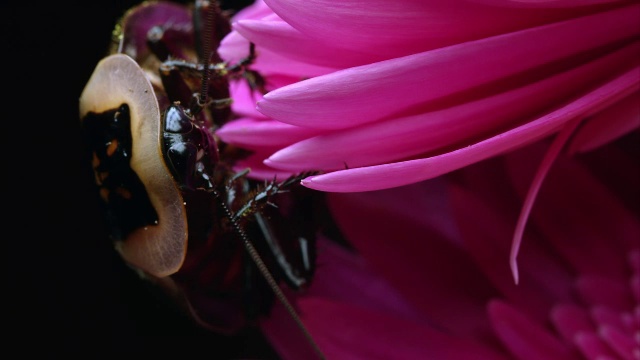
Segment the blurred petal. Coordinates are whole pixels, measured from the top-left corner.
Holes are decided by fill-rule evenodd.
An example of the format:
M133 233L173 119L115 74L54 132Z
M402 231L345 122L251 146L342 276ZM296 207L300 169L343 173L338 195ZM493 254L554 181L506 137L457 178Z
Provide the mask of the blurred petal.
M560 335L564 338L567 343L573 343L576 335L582 333L595 332L595 328L589 317L588 313L583 307L575 305L564 304L554 307L551 313L551 319L555 328Z
M337 194L328 198L330 208L338 226L351 243L372 265L385 278L417 309L440 327L458 334L482 334L487 331L488 325L482 311L483 304L492 294L491 288L479 274L478 270L472 263L467 254L439 236L426 219L418 220L390 210L386 207L385 203L378 200L377 193ZM419 201L417 197L427 195L416 191L416 187L405 187L386 191L390 194L414 194L414 201ZM453 285L461 281L465 283L464 287ZM420 284L430 284L426 288Z
M305 298L297 302L304 321L328 359L415 359L424 357L438 359L467 359L471 358L492 359L505 359L504 355L487 346L467 339L463 340L418 323L361 307L318 298ZM291 338L284 337L270 338L279 332L274 321L269 321L262 326L267 329L266 334L285 358L297 359L310 358L299 352L290 351L297 346L291 343ZM281 306L275 306L272 318L284 316Z
M493 301L488 305L488 310L495 330L502 342L517 359L529 359L533 360L542 359L570 359L575 357L566 346L548 333L548 331L529 319L514 308L503 302L497 301Z
M630 293L626 283L617 278L609 278L602 276L590 275L592 276L581 276L577 282L577 289L580 296L584 302L593 306L604 306L619 311L623 311L632 309L634 305L633 297Z

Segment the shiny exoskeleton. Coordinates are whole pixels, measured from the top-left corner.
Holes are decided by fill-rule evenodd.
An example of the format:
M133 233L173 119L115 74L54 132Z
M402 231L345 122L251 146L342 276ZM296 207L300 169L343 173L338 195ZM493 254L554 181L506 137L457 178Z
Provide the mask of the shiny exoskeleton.
M297 184L298 177L261 183L250 180L244 174L232 171L234 162L242 153L217 140L214 134L216 127L231 119L228 78L245 73L249 61L230 66L222 62L214 51L211 57L215 64L197 63L206 51L200 46L206 33L205 18L215 19L212 37L215 45L229 30L228 20L214 3L198 1L192 11L180 5L162 2L144 4L128 11L116 29L117 42L113 53L101 61L84 89L80 101L80 114L100 195L103 201L110 235L125 261L164 287L204 325L223 332L235 332L267 310L273 300L272 292L248 254L238 233L255 248L276 280L283 280L294 289L306 288L315 270L315 232L313 226L298 227L310 222L299 209L306 206L304 192ZM211 101L199 105L196 95L199 89L205 89ZM201 70L209 66L212 75L203 88Z

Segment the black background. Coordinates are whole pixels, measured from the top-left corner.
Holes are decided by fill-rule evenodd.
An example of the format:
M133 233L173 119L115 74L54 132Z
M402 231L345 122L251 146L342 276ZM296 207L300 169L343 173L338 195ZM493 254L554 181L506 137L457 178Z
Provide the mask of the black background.
M3 169L3 276L3 321L6 344L15 346L22 354L33 351L56 355L73 353L91 355L114 351L128 354L167 355L169 351L179 350L182 358L201 356L209 358L271 358L275 356L257 336L224 337L202 330L183 317L125 266L106 238L89 167L84 160L78 113L78 99L97 62L105 55L113 25L125 10L138 1L84 1L81 6L62 5L58 2L2 2L2 79ZM243 7L249 2L227 2L222 7Z

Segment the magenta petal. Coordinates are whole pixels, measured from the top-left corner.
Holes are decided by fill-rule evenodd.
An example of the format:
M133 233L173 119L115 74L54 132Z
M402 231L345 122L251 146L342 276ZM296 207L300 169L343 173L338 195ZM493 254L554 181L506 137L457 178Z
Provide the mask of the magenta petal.
M268 0L267 2L274 11L299 31L318 41L328 40L343 48L362 53L372 53L371 60L376 61L407 55L453 44L517 30L588 13L577 8L567 10L552 8L545 11L490 6L466 1L405 1L392 2L381 0L368 0L365 5L361 1L343 0L338 7L332 1L316 0Z
M607 143L640 127L640 93L637 92L615 104L590 118L576 134L569 146L567 152L571 154L588 151Z
M324 298L375 310L414 321L423 321L422 315L417 311L386 281L378 274L374 272L370 265L355 253L331 242L321 238L318 242L318 256L317 260L318 268L314 277L312 286L302 296Z
M637 20L640 15L640 6L631 6L626 8L586 17L457 45L386 61L344 70L307 80L270 92L258 105L258 110L274 119L296 125L328 129L341 129L381 119L410 107L423 106L435 100L551 62L633 36L638 34Z
M609 76L612 68L627 68L630 59L640 52L640 42L586 64L535 83L498 94L441 110L410 116L385 120L319 136L298 143L277 152L269 158L268 164L274 167L295 171L303 169L313 169L326 171L367 166L406 159L410 157L456 146L465 146L467 141L512 126L534 114L554 106L569 98L573 99L578 93L587 91L596 84Z
M591 333L579 333L574 339L574 341L584 356L588 359L615 359L616 355L602 340L597 334Z
M562 304L564 305L555 306L551 312L551 319L555 328L560 335L564 338L567 343L573 343L575 336L580 333L595 332L596 329L590 319L589 315L584 308L576 305Z
M509 275L508 260L510 240L515 220L514 194L504 187L503 162L495 161L476 165L457 173L450 187L451 201L455 218L461 220L457 222L458 231L462 237L466 248L479 266L483 273L500 292L505 300L526 310L527 314L534 317L544 317L556 301L569 301L573 298L572 289L572 274L569 268L549 253L548 248L537 238L530 236L525 244L521 261L522 267L522 283L516 286Z
M240 118L226 124L215 132L224 142L242 146L249 149L268 146L277 147L283 147L317 133L313 130L270 120L258 120L250 118Z
M304 77L323 75L335 71L335 69L318 66L306 63L303 63L286 58L269 50L256 47L257 58L250 67L264 75L277 74L289 75L300 79ZM235 63L244 58L249 54L249 41L243 37L235 30L227 35L221 42L218 52L223 60L229 63ZM282 64L288 64L283 67Z
M373 267L385 278L418 310L435 324L454 333L477 336L489 329L483 313L483 304L493 293L492 288L481 275L466 253L462 251L448 240L442 237L438 221L427 216L407 216L402 212L393 211L379 198L390 197L413 197L413 203L433 201L438 197L429 197L422 186L411 186L377 193L347 194L332 194L328 198L332 214L341 230L351 243Z
M230 91L233 102L231 106L234 114L241 117L251 117L259 119L267 119L264 115L260 113L256 110L256 104L257 100L262 98L262 96L259 92L251 90L247 81L242 80L230 81Z
M234 23L234 29L244 37L254 43L261 48L267 49L284 57L303 62L323 67L336 68L349 67L371 62L371 55L357 52L352 49L344 49L333 46L329 43L315 41L282 21L268 21L244 20Z
M555 249L563 263L582 275L593 274L618 279L626 278L628 273L627 265L624 260L626 252L634 246L639 247L640 231L640 221L636 214L630 211L611 189L601 182L602 176L596 176L578 159L560 157L548 175L537 199L529 220L534 233L543 234L542 239ZM532 146L510 154L507 158L510 177L520 197L524 197L530 184L534 169L531 165L531 156L526 154ZM614 174L620 164L609 158L608 171ZM604 154L612 154L612 151L603 151Z
M639 350L638 343L635 343L631 333L622 333L617 329L605 326L600 329L599 333L601 338L607 343L612 350L616 352L621 359L633 360L633 354L632 356L634 350Z
M569 122L565 126L554 140L544 156L538 168L530 186L520 212L512 240L512 245L510 253L510 266L516 285L519 280L518 276L517 257L524 231L525 226L534 203L541 186L551 167L560 153L564 146L579 124L581 120L579 117Z
M603 306L620 311L628 311L632 309L634 305L633 298L629 290L627 283L619 280L605 277L592 275L593 276L581 276L577 282L577 286L579 294L584 301L592 306Z
M516 309L505 303L496 300L491 302L488 307L488 310L494 329L502 342L516 358L525 360L552 359L572 359L570 350L556 338L539 324L535 323Z
M496 6L513 7L536 8L559 8L557 7L576 8L601 4L611 4L625 2L620 0L547 0L543 1L537 0L471 0L474 2Z
M307 298L297 301L303 320L328 359L419 359L423 358L460 360L473 358L488 359L504 359L503 355L497 351L474 341L451 336L415 322L394 317L387 314L366 309L357 306L316 298ZM290 348L301 346L292 342L292 338L280 328L274 319L263 322L262 327L271 342L285 359L310 359L309 355L291 351ZM282 313L280 305L275 307L272 319L287 315Z
M408 161L361 168L349 169L311 177L303 180L303 185L317 190L336 192L348 192L367 191L400 186L429 179L491 157L523 146L545 137L558 130L569 121L576 118L583 118L597 112L633 92L638 90L640 83L637 73L640 69L636 68L611 81L610 82L561 108L526 124L470 146L447 153L429 158Z
M270 15L274 14L270 7L265 4L263 0L254 0L252 4L242 9L233 15L232 21L247 19L260 19Z
M628 323L623 320L623 317L620 312L604 306L594 306L590 312L594 322L602 326L605 326L615 328L625 332L633 332L633 327Z

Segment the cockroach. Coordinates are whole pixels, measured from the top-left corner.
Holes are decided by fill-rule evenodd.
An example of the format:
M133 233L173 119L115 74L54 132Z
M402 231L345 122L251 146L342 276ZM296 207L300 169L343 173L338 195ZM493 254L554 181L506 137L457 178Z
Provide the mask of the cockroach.
M99 62L80 96L80 117L99 195L104 206L106 223L115 246L126 263L165 289L205 327L224 333L235 333L269 310L275 296L287 309L320 357L321 353L279 286L281 280L297 291L308 286L315 270L315 233L295 228L299 197L293 197L304 174L277 181L259 182L249 179L244 172L235 172L233 165L243 153L215 138L214 130L231 118L229 82L233 76L252 78L251 86L259 88L259 74L248 68L256 55L253 45L249 47L247 58L235 64L225 64L217 55L215 47L230 30L229 20L215 2L197 1L191 8L168 2L148 2L128 10L116 26L111 54Z

